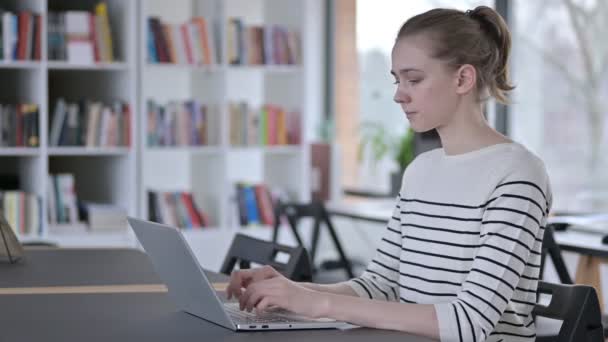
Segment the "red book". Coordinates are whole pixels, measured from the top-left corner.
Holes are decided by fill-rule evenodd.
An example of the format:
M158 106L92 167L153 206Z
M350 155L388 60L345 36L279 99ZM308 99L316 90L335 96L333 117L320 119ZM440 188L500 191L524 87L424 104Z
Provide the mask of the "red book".
M28 39L28 33L30 21L30 13L23 11L18 14L18 40L17 47L18 45L17 54L17 60L26 60L26 55Z
M186 52L186 57L189 64L194 64L194 60L190 37L189 36L189 27L187 23L185 24L180 25L180 30L182 38L183 39Z
M272 105L268 105L267 114L267 129L268 145L277 145L277 114L279 110L276 106Z
M191 193L183 192L181 194L182 203L183 202L188 212L188 214L192 223L193 227L202 227L203 225L201 218L196 209L194 205L194 202Z
M261 184L254 185L254 188L256 197L256 201L258 205L258 210L260 214L262 222L267 225L272 226L274 225L274 212L272 202L268 191L265 185Z

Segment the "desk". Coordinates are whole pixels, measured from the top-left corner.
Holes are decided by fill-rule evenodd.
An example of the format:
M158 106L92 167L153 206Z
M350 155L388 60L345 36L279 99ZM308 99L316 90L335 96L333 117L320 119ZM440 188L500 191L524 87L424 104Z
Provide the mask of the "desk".
M21 295L0 295L0 341L85 341L89 342L126 341L242 341L267 342L288 340L293 342L306 341L360 342L372 340L426 342L431 340L397 332L362 328L344 331L332 330L261 332L234 332L177 310L165 292L160 291L155 293L51 294ZM40 251L26 250L26 263L19 265L0 265L1 287L12 286L75 286L79 285L144 284L150 285L159 280L152 272L152 267L146 256L136 250L57 250ZM208 272L211 281L226 281L226 276ZM103 273L88 269L87 264L79 265L81 261L103 268ZM62 265L52 261L54 257L66 263ZM49 272L41 272L46 268ZM94 280L86 280L92 276Z

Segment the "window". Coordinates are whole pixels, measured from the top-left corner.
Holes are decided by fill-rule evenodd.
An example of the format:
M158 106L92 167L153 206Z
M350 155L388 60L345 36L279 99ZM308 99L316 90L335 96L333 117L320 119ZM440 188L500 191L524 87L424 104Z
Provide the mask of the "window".
M410 17L437 7L457 8L463 10L471 9L479 5L492 6L493 1L469 1L465 0L451 1L435 1L431 0L421 1L387 1L379 5L377 0L356 0L356 50L358 59L359 75L356 93L358 95L359 107L358 113L338 113L338 115L357 116L350 119L356 122L354 134L338 134L341 146L351 146L360 144L358 137L362 127L375 123L384 129L387 135L404 134L409 125L399 106L393 100L394 91L393 78L389 73L391 65L390 54L396 36L401 25ZM377 163L373 162L373 153L368 149L361 157L351 154L343 156L342 167L344 177L342 181L343 187L352 187L388 193L390 186L391 172L398 171L397 165L388 154ZM348 165L356 165L356 170L349 170ZM338 77L337 86L342 86ZM348 160L356 157L356 161Z
M608 80L608 1L567 0L523 1L513 1L512 18L513 47L512 64L512 78L517 87L514 92L509 117L509 134L515 140L522 143L541 157L545 163L552 183L554 198L553 211L608 211L608 179L606 149L608 141Z

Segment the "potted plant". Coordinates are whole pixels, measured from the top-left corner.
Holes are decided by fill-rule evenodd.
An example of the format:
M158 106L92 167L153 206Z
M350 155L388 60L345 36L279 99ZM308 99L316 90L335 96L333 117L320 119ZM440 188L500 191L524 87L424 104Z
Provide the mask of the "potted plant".
M384 158L389 155L398 166L398 170L391 173L391 195L396 195L399 191L404 170L415 157L414 150L414 132L410 127L402 134L394 134L388 131L387 128L380 123L374 122L364 122L361 126L361 139L358 147L358 154L359 160L363 160L363 155L368 152L371 153L371 160L374 165Z

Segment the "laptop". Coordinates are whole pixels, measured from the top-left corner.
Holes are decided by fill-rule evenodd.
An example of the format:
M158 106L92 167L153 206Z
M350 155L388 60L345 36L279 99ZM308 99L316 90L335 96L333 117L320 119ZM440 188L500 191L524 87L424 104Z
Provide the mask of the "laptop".
M277 330L302 329L320 329L341 328L349 324L329 319L312 319L297 315L283 310L279 310L259 315L253 312L241 311L238 302L222 302L215 291L182 234L178 229L165 225L129 217L128 220L139 241L151 260L155 270L168 287L169 295L180 309L195 316L224 327L236 331Z

